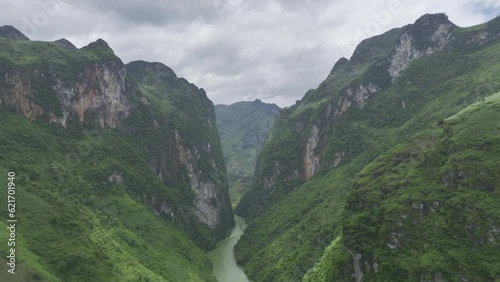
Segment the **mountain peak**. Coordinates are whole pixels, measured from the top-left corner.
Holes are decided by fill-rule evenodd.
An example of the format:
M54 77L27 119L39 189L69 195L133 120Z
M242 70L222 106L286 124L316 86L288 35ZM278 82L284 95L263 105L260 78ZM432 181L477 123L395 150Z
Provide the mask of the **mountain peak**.
M151 76L162 79L169 78L177 79L177 76L171 68L164 64L159 62L148 62L141 60L133 61L127 64L127 69L131 72L135 73L137 77L140 76L144 77Z
M21 32L14 27L9 25L3 25L5 26L0 26L0 37L8 38L11 39L20 40L29 41L29 38L27 37Z
M107 42L102 39L99 39L94 42L92 42L86 46L80 49L80 50L89 52L93 53L102 59L120 60L121 61L115 54L113 50L108 44ZM67 43L69 42L66 42L67 47L68 47Z
M77 49L77 47L73 45L70 41L64 38L60 39L56 41L53 42L60 44L64 47L68 49Z
M442 37L448 37L452 31L459 27L449 20L447 15L443 13L439 13L437 14L426 14L417 19L414 24L408 25L405 30L409 34L415 37L416 41L422 43L419 47L426 48L430 47L435 43L439 43L443 45L442 48L446 43L441 39L445 39Z
M433 14L425 14L415 21L414 25L419 26L435 25L444 24L450 24L454 25L449 19L447 15L444 13L437 13Z
M399 76L409 65L414 60L441 50L445 48L452 40L452 34L458 27L448 19L447 15L442 12L437 14L426 14L417 19L414 24L411 24L405 27L400 35L390 62L390 66L388 70L392 80Z
M259 105L263 103L260 99L256 99L253 103L253 105Z
M100 38L99 39L95 41L88 44L87 46L83 47L83 49L93 49L102 48L112 50L110 46L109 46L107 42Z
M259 99L256 99L256 100L252 102L252 107L253 107L260 111L270 115L275 115L279 112L280 108L275 104L266 103Z

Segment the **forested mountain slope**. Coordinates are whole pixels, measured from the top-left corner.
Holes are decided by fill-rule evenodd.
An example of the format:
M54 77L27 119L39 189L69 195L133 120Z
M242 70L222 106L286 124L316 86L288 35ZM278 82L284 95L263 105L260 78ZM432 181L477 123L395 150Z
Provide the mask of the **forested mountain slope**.
M409 138L456 114L469 105L500 90L500 65L497 59L500 55L500 17L481 25L468 28L458 28L443 14L423 15L413 24L367 39L360 43L349 60L343 58L338 61L325 81L316 89L308 92L301 101L280 113L259 158L252 188L242 199L235 212L251 220L248 228L236 247L236 258L253 281L300 281L308 270L318 263L316 269L335 267L332 271L310 271L308 279L317 274L335 275L326 280L369 281L377 277L385 281L437 281L454 273L469 281L493 281L497 274L498 251L487 254L480 251L475 253L479 257L486 254L485 263L476 262L466 269L461 268L474 259L467 259L455 262L444 252L467 255L468 248L476 247L469 237L462 236L468 245L451 244L444 249L435 246L435 240L450 241L460 234L450 235L446 230L418 240L396 235L396 239L388 239L390 222L397 223L398 217L390 213L381 221L377 221L384 212L380 207L399 200L391 197L372 197L368 194L362 197L366 201L377 201L370 205L361 205L355 199L375 183L365 186L366 179L358 180L370 163L399 144L405 144ZM427 255L422 249L428 248L430 258L447 258L435 269L395 263L400 249L395 241L410 242L401 252ZM479 215L485 222L478 224L478 237L489 238L488 232L498 239L498 213L488 207ZM456 201L455 205L465 207L467 191L476 189L468 181L455 195L443 193L440 198L424 197L425 201L442 202ZM490 203L498 192L494 182L485 182L490 192L484 195ZM463 226L464 217L446 217L450 226ZM499 243L482 239L477 247L486 249ZM445 172L446 156L442 156L435 170ZM424 194L429 187L424 184L409 188ZM409 206L401 209L413 210L412 204L428 207L427 202L409 202ZM399 234L414 234L417 229L393 232ZM373 240L364 250L362 240ZM434 218L425 216L431 227ZM363 226L363 220L373 220ZM395 173L382 171L380 175ZM495 123L494 118L484 122ZM379 261L382 252L385 257Z
M216 127L213 105L203 90L178 77L167 67L157 63L135 62L125 66L104 41L100 39L79 50L66 40L51 42L30 41L13 27L2 27L0 34L0 186L7 187L7 172L15 173L17 230L16 253L18 260L17 279L52 281L214 281L210 263L202 251L214 247L217 240L223 237L234 224L227 188L227 177ZM1 244L0 251L3 264L8 254L6 244ZM1 272L0 280L7 282L10 274ZM6 243L9 234L2 232L0 239ZM6 220L8 210L2 209L0 216ZM0 201L7 202L7 193L1 193ZM7 229L3 220L0 227Z

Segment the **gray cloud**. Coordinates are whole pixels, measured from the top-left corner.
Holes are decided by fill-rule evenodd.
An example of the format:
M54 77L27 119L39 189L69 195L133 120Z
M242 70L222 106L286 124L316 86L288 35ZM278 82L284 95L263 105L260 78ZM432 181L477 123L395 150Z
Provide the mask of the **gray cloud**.
M154 0L132 1L97 0L77 1L72 1L68 0L66 1L76 8L83 8L95 13L115 16L125 21L137 24L151 24L159 26L167 24L173 24L181 22L190 22L195 21L208 22L212 22L218 17L215 9L213 5L210 1L196 0L185 0L181 1L171 0Z
M209 96L215 103L230 103L258 98L284 106L291 105L309 89L317 87L329 73L334 63L342 56L349 57L358 43L363 39L412 22L425 13L446 12L455 23L461 26L468 26L481 23L499 14L500 0L453 0L439 1L383 0L377 1L359 0L354 3L343 1L309 0L186 0L182 1L172 0L119 1L103 0L32 0L20 1L0 0L0 24L11 24L28 33L29 37L38 40L53 40L65 37L80 47L99 38L105 39L120 57L126 62L139 59L162 62L170 67L180 76L206 89Z
M475 13L483 14L490 17L494 17L500 15L500 1L496 0L474 0L476 1L471 1L465 4L465 8L474 12Z

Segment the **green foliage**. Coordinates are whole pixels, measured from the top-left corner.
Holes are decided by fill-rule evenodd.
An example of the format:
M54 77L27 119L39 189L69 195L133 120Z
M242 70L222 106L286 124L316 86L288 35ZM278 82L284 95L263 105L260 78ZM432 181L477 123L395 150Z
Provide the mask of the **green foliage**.
M494 281L500 274L500 253L496 247L499 235L495 228L500 222L500 211L497 204L500 200L499 169L496 161L500 155L500 133L497 123L489 121L499 119L500 97L500 93L472 105L445 121L437 128L426 130L378 158L361 172L348 199L343 226L343 243L346 248L361 254L368 265L375 263L380 265L375 273L372 268L364 271L377 279L388 281L432 279L439 276L448 281L458 281L463 278L481 281ZM334 266L339 267L343 262L334 256Z
M16 172L16 193L18 225L17 236L18 263L25 266L26 277L36 277L48 281L173 281L214 281L210 269L210 264L203 252L188 239L173 223L174 219L160 218L154 215L152 210L141 202L141 197L146 194L155 194L174 207L181 203L173 189L165 187L149 167L140 148L113 130L90 130L75 129L62 131L41 123L32 123L21 116L1 108L0 115L0 146L2 150L0 157L0 185L6 187L7 171ZM5 257L7 244L3 244L0 248L1 257ZM6 242L7 232L1 232L0 239ZM6 202L7 193L1 193L0 200ZM7 218L6 211L1 210L0 217Z
M252 280L259 281L298 281L320 258L323 251L339 234L340 217L344 201L350 184L346 179L346 170L337 170L322 178L314 178L297 189L279 203L254 219L248 227L235 248L236 257L239 264L244 265L246 273L250 275ZM338 192L333 198L331 192L334 188Z
M307 271L302 281L307 282L321 282L340 281L339 277L343 276L339 270L335 268L340 263L349 259L349 255L345 251L342 246L341 241L342 237L338 236L325 250L323 255L320 260L316 263L314 267ZM344 280L349 281L349 278Z
M64 81L68 83L75 82L81 72L86 68L99 62L120 60L114 55L113 50L106 46L100 46L92 48L85 48L73 50L66 48L59 44L51 42L29 41L13 40L0 37L0 72L10 71L11 72L18 72L27 75L41 75L35 72L42 72L45 77L60 77Z

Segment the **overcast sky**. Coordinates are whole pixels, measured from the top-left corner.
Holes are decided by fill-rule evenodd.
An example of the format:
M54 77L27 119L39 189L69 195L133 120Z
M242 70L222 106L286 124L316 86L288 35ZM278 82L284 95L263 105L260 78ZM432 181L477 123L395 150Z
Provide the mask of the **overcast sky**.
M291 105L303 96L308 89L315 88L324 80L339 57L350 57L356 45L363 39L415 21L419 17L426 13L445 12L455 24L464 27L481 23L500 15L500 0L379 0L340 1L314 0L152 0L133 1L129 0L0 0L0 25L14 25L33 40L50 41L65 37L80 48L99 38L104 39L125 63L135 60L158 61L170 66L176 73L206 90L210 99L217 104L228 104L239 101L259 99L283 106Z

